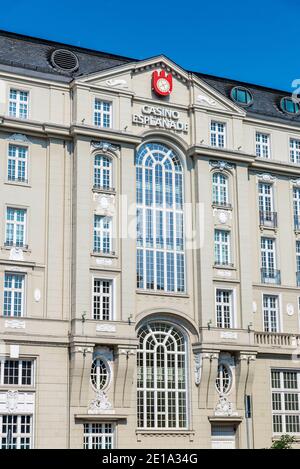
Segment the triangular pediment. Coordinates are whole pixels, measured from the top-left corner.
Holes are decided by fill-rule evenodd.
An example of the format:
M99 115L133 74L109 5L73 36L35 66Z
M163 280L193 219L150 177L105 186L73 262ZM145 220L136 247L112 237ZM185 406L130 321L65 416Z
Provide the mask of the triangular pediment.
M105 90L116 90L120 92L129 93L142 99L159 100L161 98L154 95L151 87L151 79L153 71L158 70L163 70L168 74L172 74L173 84L173 89L172 94L165 99L160 100L165 104L169 103L182 106L193 106L209 110L223 111L232 114L236 114L241 116L245 116L245 111L234 103L228 98L199 78L194 74L183 69L167 57L161 55L144 60L127 63L122 65L97 72L75 79L76 83Z

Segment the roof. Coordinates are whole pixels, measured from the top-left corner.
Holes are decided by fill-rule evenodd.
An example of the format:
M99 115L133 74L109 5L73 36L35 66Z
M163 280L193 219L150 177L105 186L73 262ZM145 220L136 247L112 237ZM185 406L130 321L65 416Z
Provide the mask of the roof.
M132 62L137 60L106 53L69 45L57 42L25 36L0 30L0 64L15 68L19 68L34 72L50 75L57 80L66 81L70 81L75 77L85 75ZM53 51L59 48L67 49L75 53L79 61L79 69L75 72L59 71L52 66L49 59Z
M51 78L57 81L70 82L73 78L98 72L119 66L128 63L140 61L136 59L98 51L58 42L26 36L15 33L0 30L0 66L2 70L43 78ZM244 86L253 94L253 103L245 109L248 115L252 115L262 119L266 118L282 122L300 124L300 115L291 115L283 112L280 108L280 102L282 98L290 94L286 91L269 88L258 85L250 84L231 79L218 77L197 72L192 72L197 76L229 99L231 90L234 86ZM60 71L52 66L49 59L53 51L59 48L67 49L75 53L78 58L79 64L78 70L74 72Z

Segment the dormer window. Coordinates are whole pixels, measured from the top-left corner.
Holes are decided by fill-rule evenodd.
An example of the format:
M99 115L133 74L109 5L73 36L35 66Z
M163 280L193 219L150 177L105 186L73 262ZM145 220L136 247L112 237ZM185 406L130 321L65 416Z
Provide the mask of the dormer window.
M285 97L281 99L280 106L283 111L289 114L298 114L300 110L300 108L299 104L289 97Z
M243 87L234 87L231 91L231 96L232 100L242 105L247 106L253 103L253 97L250 91L247 89Z

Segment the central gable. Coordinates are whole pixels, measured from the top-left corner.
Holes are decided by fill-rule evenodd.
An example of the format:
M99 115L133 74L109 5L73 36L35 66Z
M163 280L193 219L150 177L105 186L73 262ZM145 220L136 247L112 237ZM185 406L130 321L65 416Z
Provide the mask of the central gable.
M152 102L156 105L165 106L177 106L180 108L189 108L193 106L200 109L223 111L232 114L245 115L245 111L192 73L186 71L164 56L160 56L137 62L133 62L100 72L92 74L76 79L75 83L81 84L92 88L104 91L130 94L138 101ZM170 94L164 95L160 95L153 88L153 73L157 73L159 78L171 77L172 85ZM167 89L167 85L163 79L162 85Z

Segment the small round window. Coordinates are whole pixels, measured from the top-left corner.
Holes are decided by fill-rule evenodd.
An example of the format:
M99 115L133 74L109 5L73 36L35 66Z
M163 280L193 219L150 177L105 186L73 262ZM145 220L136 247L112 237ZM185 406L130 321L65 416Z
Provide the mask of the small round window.
M97 391L103 390L104 389L108 386L110 378L110 375L107 363L103 360L103 359L99 358L95 360L94 360L92 364L91 371L91 381L93 388Z
M234 87L231 91L231 98L236 102L242 105L248 106L249 105L253 102L253 98L251 93L248 89L241 87Z
M225 394L229 392L231 387L232 381L232 374L230 368L226 365L221 363L218 367L218 372L216 382L216 387L219 394Z
M289 97L285 97L281 99L281 101L280 105L282 110L287 113L292 114L298 114L300 110L300 107L298 103L293 101L293 99Z

